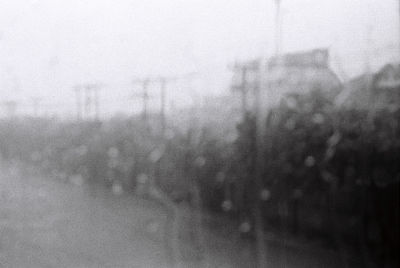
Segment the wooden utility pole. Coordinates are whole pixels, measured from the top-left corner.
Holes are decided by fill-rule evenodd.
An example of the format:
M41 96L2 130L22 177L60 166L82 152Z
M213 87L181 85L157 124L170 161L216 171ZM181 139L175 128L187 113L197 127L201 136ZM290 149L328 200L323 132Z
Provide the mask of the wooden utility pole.
M160 108L159 115L160 113L161 132L163 136L166 128L166 110L167 94L167 90L168 84L176 81L182 79L189 79L193 77L197 73L188 73L183 75L175 76L169 76L149 77L142 79L137 79L133 81L133 85L137 84L141 85L142 89L142 93L134 94L134 97L139 97L142 99L143 105L142 115L143 121L147 122L148 106L148 100L153 97L150 97L148 91L149 84L154 83L159 84L160 88Z
M268 106L267 108L263 102L265 100L263 96L267 90L263 77L265 74L263 66L266 63L261 60L258 66L258 84L255 88L254 93L254 110L256 122L255 145L255 180L256 198L255 202L254 211L256 239L257 253L257 267L261 268L266 267L266 249L264 228L265 228L263 209L263 201L261 197L262 190L264 189L263 176L263 168L265 164L264 154L266 146L265 144L266 117Z
M282 29L281 10L281 0L275 0L275 5L276 9L275 14L275 54L278 55L279 55L281 51L282 35Z
M165 78L160 78L160 99L161 105L160 109L161 127L161 133L163 137L164 137L166 126L165 104L166 102L166 93L167 79Z
M256 77L258 72L258 60L251 61L242 63L235 63L231 68L234 72L236 76L240 77L240 81L238 83L231 86L232 91L236 92L240 92L241 96L241 106L243 118L249 110L248 105L248 94L250 91L254 91L257 86L258 86L256 81L249 82L249 75L253 75L253 77Z
M99 88L96 86L92 88L93 92L94 102L94 107L95 119L98 120L99 120L100 107L98 106L100 106L99 99Z
M100 85L98 84L90 84L86 85L86 87L89 92L89 95L90 93L92 98L93 96L93 101L92 101L94 116L95 120L99 120L100 114L100 104L99 97Z
M78 85L74 87L75 92L76 96L76 114L77 120L85 119L89 119L93 115L96 120L98 120L100 116L100 107L99 96L100 84L84 84L82 85Z
M262 268L267 267L266 256L267 256L264 230L265 226L262 207L264 202L261 198L261 192L264 188L263 177L263 168L265 164L265 160L264 155L266 151L269 151L271 142L271 137L266 134L267 127L266 120L268 112L271 108L269 106L272 102L266 98L270 89L267 77L269 75L267 71L268 62L267 58L262 57L258 66L258 85L254 91L254 99L255 97L254 107L256 119L256 129L255 142L256 146L255 157L255 177L256 203L254 209L256 239L257 253L257 267ZM276 9L275 14L275 56L277 60L277 65L281 64L282 31L281 10L281 0L275 0L275 5Z
M248 70L247 66L242 66L241 71L241 84L242 102L242 107L243 113L244 115L247 111L247 95L248 91L247 84L247 76Z
M262 209L261 191L263 190L263 179L262 174L264 163L263 153L265 148L264 141L264 132L266 128L265 121L266 115L265 110L267 109L263 102L263 94L266 90L265 86L265 82L262 78L265 73L264 69L262 68L265 63L261 60L255 60L243 63L235 63L232 69L237 74L235 75L240 77L240 81L236 85L232 85L232 91L238 91L241 93L242 105L243 120L247 120L246 115L248 111L247 102L248 92L252 92L254 97L253 108L253 113L256 119L256 127L254 159L254 171L253 184L255 191L255 202L252 211L255 223L254 224L256 239L257 267L261 268L266 267L266 250L264 230L264 223ZM253 75L253 80L250 84L248 80L250 74Z
M150 81L146 80L144 81L143 82L143 119L146 123L147 122L147 118L148 100L149 100L148 87L149 82Z
M85 118L89 118L90 116L92 101L91 91L89 87L85 86L84 87L84 91L85 95L84 100L84 104Z
M143 107L142 110L142 119L147 125L148 115L147 117L148 104L149 96L148 91L148 87L151 81L151 79L150 78L146 78L144 79L135 80L134 79L133 84L140 84L142 87L142 93L132 95L134 96L132 97L138 97L142 98Z

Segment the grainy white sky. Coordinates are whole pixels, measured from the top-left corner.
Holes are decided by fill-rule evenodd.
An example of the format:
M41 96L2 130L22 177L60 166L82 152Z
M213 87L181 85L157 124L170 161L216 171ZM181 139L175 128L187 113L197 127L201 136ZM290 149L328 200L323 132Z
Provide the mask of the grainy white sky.
M170 88L170 96L179 104L190 100L183 92L196 90L198 94L217 94L227 90L230 75L226 65L236 59L244 59L270 52L273 44L273 0L52 0L0 0L0 87L2 99L24 100L27 104L32 96L41 96L45 102L60 103L54 111L61 113L73 112L74 96L71 88L74 84L96 81L103 82L102 102L108 101L102 112L112 112L125 109L129 103L126 97L135 89L130 83L131 79L148 75L173 75L195 71L199 73L197 80L190 85L182 82ZM365 63L365 53L368 48L373 68L377 68L385 62L398 60L399 35L398 0L282 0L283 18L283 52L308 49L318 47L329 47L333 56L332 66L343 69L348 76L354 76L363 70ZM370 41L366 42L369 32Z

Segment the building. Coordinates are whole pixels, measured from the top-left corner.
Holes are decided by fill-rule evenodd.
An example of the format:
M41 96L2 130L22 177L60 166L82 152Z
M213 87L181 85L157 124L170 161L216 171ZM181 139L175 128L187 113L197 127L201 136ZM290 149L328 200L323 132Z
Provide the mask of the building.
M384 66L375 73L361 75L351 80L344 85L344 89L337 97L335 101L337 105L347 107L353 107L363 109L378 108L383 108L396 109L400 107L400 63L391 63Z
M261 80L266 83L265 87L268 89L267 96L268 105L275 105L279 103L282 98L292 93L305 93L317 89L322 91L333 98L340 92L342 83L329 64L329 53L328 49L314 49L307 51L284 54L280 56L276 56L269 59L266 64L265 73ZM235 92L242 92L242 98L250 98L249 102L251 102L251 94L247 93L256 89L260 79L259 72L259 67L255 68L254 60L240 64L240 69L236 63L235 65L231 88ZM246 101L241 102L246 103Z
M332 97L337 95L340 91L341 87L341 81L335 73L330 67L329 62L329 53L328 49L315 49L309 51L290 53L277 57L273 57L268 61L266 79L269 89L277 101L286 95L292 93L305 93L315 89L320 90Z

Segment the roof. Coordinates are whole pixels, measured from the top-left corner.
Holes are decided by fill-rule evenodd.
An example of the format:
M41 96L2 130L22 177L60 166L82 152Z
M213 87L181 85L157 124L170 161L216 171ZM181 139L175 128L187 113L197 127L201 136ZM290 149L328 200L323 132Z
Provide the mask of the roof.
M344 90L336 97L335 103L340 106L352 106L358 108L369 108L373 102L375 105L378 100L382 102L381 105L385 105L387 101L390 101L390 98L383 98L381 96L390 94L396 98L396 90L399 97L400 93L400 64L396 63L388 63L377 72L370 74L363 74L352 79L344 85Z
M383 67L381 69L376 75L375 79L374 80L374 84L376 87L383 88L392 88L399 87L400 85L400 63L389 63L391 64L387 64Z
M303 68L307 67L318 68L328 68L329 62L329 50L326 48L320 48L318 49L314 49L312 50L293 53L289 53L279 56L275 56L271 58L268 62L268 69L274 68L278 66Z

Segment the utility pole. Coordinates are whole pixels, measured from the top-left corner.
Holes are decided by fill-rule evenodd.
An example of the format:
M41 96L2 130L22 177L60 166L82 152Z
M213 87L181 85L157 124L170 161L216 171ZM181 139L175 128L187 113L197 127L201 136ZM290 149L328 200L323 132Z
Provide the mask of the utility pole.
M257 265L259 268L266 267L266 249L264 229L265 225L263 213L263 202L261 195L265 187L263 180L263 167L265 164L264 154L270 155L270 150L272 141L267 128L266 119L272 107L268 106L272 104L272 101L266 99L270 90L271 90L268 80L268 59L266 58L260 61L259 69L258 86L254 92L255 97L255 101L254 105L256 118L256 129L255 142L256 146L255 157L255 177L256 201L254 210L255 220L255 226L257 241ZM281 56L282 36L281 3L282 0L275 0L275 51L274 51L277 64L276 68L281 68L282 60ZM285 256L283 256L283 266L284 268L286 265Z
M142 110L142 119L144 123L147 123L148 117L147 119L148 101L150 97L148 93L148 87L151 81L151 79L150 78L146 78L144 79L135 80L134 79L133 84L137 84L141 85L142 89L142 93L136 94L135 93L133 97L138 97L142 98L143 107Z
M371 37L372 31L372 25L368 23L366 30L365 37L365 41L364 62L364 84L365 94L369 94L372 84L372 77L373 75L371 69L371 56L373 41Z
M240 81L238 83L231 86L232 91L240 92L241 96L241 106L243 117L244 118L249 109L248 108L248 94L250 90L254 91L257 86L257 81L252 81L252 83L248 82L249 75L253 75L254 78L259 71L257 66L259 65L258 60L251 61L242 63L235 63L231 69L234 71L234 75L240 77Z
M364 56L364 70L367 76L369 76L371 72L370 55L372 50L371 48L373 44L372 43L373 41L371 36L372 32L372 27L369 23L366 30L365 43L366 46Z
M275 0L275 8L276 6L275 15L275 53L277 57L281 52L282 32L281 9L281 0Z
M160 113L161 131L162 135L164 135L166 127L166 112L167 92L167 88L169 83L182 79L192 78L197 73L188 73L183 75L177 76L169 76L149 77L142 79L137 79L133 81L133 84L137 84L141 85L142 89L142 93L134 94L134 97L138 97L142 98L143 105L142 116L144 122L147 122L148 112L148 100L151 98L148 93L148 88L150 83L155 83L159 84L160 88L160 108L159 115Z
M256 239L257 253L257 267L261 268L266 267L266 249L264 228L265 228L263 209L263 200L261 199L261 195L264 188L263 177L263 167L265 163L264 155L266 147L265 144L266 117L268 107L265 107L264 99L263 96L268 89L262 76L266 75L263 67L266 63L261 60L258 67L258 84L255 88L254 93L254 110L256 122L255 145L255 183L256 197L254 211Z
M261 198L261 194L264 189L263 176L263 167L265 164L264 153L269 154L271 142L271 136L266 134L267 127L266 122L268 111L272 107L266 107L266 102L271 105L272 101L266 99L267 94L270 89L267 76L269 75L267 71L268 62L267 58L262 57L258 66L258 87L255 88L254 93L255 100L254 105L256 120L256 129L255 142L256 146L255 157L255 178L256 200L254 210L256 239L257 253L257 267L262 268L267 267L266 256L266 249L264 229L265 225L262 211L263 201ZM282 59L280 58L282 42L281 0L275 0L275 56L277 61L278 69Z
M89 87L85 86L84 87L84 91L85 95L84 100L84 108L85 118L89 118L90 117L90 113L91 109L92 101L91 91Z
M92 101L95 120L99 120L100 112L100 108L99 95L100 85L98 84L89 84L87 85L86 86L87 90L89 90L89 92L93 98L93 101Z
M242 105L243 113L245 114L247 111L247 97L248 89L246 88L247 86L247 76L248 68L246 68L246 66L243 66L244 68L241 69L241 73L242 85L241 84L242 90L241 89L242 97Z
M163 137L164 137L166 126L165 104L166 102L166 93L167 79L163 77L164 78L160 78L160 91L161 89L160 95L160 99L161 105L160 109L161 127L161 133Z
M248 70L247 66L243 65L235 64L234 69L237 73L239 73L241 79L240 84L241 85L235 86L231 89L241 92L241 106L243 117L243 119L246 115L247 111L247 97L248 89L247 76Z
M97 121L99 118L100 109L99 104L100 106L99 99L99 88L95 88L94 93L95 91L95 117Z
M168 83L174 82L179 78L175 77L169 77L163 76L165 77L160 77L158 81L160 84L160 110L161 130L161 135L164 137L166 126L166 111L167 91L167 87Z
M143 119L146 123L147 122L147 118L148 102L149 98L148 89L148 84L151 82L148 80L144 80L142 85L143 89Z
M250 89L254 96L253 111L256 121L256 125L254 160L254 171L253 184L256 198L252 209L252 213L254 218L254 227L256 238L257 267L261 268L266 267L266 250L264 230L264 223L262 209L261 191L263 190L263 172L264 160L263 155L265 147L264 140L264 132L266 128L265 121L266 116L265 112L266 108L263 102L263 95L267 89L265 87L265 83L262 78L265 74L263 66L265 63L263 59L241 63L235 63L232 68L236 75L240 77L240 82L237 84L231 87L233 91L238 91L241 93L242 105L243 120L247 120L246 115L248 111L247 104L247 95ZM248 77L251 73L255 78L249 84Z
M78 85L74 87L75 92L76 96L76 112L77 120L88 119L92 116L97 120L99 119L100 107L99 96L100 84L84 84L82 85Z

